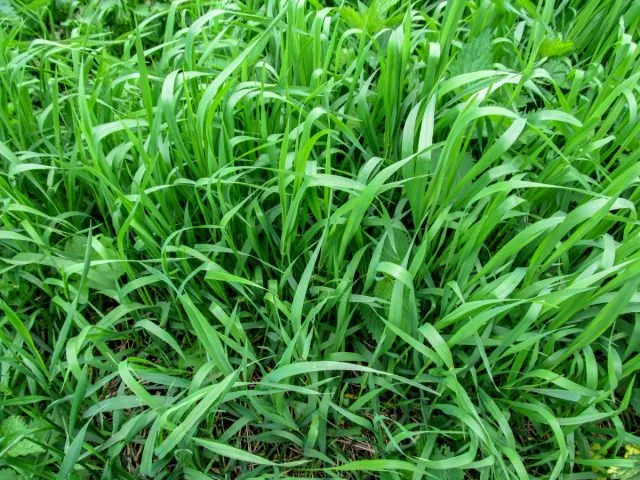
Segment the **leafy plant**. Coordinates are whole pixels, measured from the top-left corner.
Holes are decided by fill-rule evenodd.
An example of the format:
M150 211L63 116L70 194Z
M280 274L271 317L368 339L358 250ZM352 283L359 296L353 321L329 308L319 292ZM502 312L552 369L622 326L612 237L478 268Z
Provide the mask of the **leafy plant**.
M17 13L15 9L10 0L0 0L0 19L4 18L13 19L17 18Z
M487 29L485 29L467 43L465 43L456 56L449 70L451 75L455 76L478 71L487 70L491 68L493 61L491 32Z
M36 455L45 451L40 445L27 438L19 439L16 443L14 440L30 432L26 422L22 416L13 415L4 419L0 424L0 435L3 439L1 443L3 449L6 449L5 454L10 457L15 457L31 455Z
M20 478L21 477L17 474L15 470L8 468L3 468L1 469L0 470L0 479L3 480L19 480Z
M640 449L634 446L628 445L625 448L625 453L624 458L630 460L635 461L636 465L629 467L611 467L608 471L610 478L621 480L630 480L640 478Z
M546 38L542 43L540 49L540 55L543 57L553 57L562 56L572 51L574 46L572 41L568 41L557 38Z

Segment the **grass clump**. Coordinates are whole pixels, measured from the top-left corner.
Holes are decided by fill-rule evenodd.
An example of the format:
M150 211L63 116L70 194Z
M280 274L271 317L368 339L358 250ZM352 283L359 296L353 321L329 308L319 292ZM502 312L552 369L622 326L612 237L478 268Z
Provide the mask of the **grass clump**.
M639 1L598 0L532 1L525 0L337 2L252 0L155 2L0 0L0 474L5 478L200 479L345 478L418 479L639 478L640 334L640 184Z

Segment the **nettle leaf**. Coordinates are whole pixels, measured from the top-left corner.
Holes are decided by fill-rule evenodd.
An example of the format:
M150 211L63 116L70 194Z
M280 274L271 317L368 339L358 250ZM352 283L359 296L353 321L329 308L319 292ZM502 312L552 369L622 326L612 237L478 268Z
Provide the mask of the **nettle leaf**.
M456 468L442 471L442 475L440 478L447 480L465 480L465 474L463 469ZM451 447L446 444L442 444L434 453L434 460L440 460L450 458L456 455L452 452Z
M459 51L450 67L450 73L452 77L463 74L489 69L493 62L493 57L491 32L486 29L468 43Z
M565 60L558 58L552 58L545 63L544 67L549 73L555 81L562 85L566 82L571 70L571 67L565 63Z
M362 304L360 307L361 314L364 321L364 325L369 334L376 340L379 341L384 331L384 324L379 315L384 315L384 311L380 308L377 309L369 304Z
M392 295L394 284L394 279L391 277L386 275L376 282L375 289L375 293L376 297L386 301L390 301Z
M23 417L14 415L13 415L3 420L0 424L0 434L3 436L7 436L19 434L23 433L27 428L26 422Z
M10 0L0 0L0 18L6 17L11 18L16 18L18 15Z
M4 468L0 469L0 480L18 480L22 477L16 472L12 469L8 468Z
M622 480L637 480L640 476L640 460L636 462L636 468L627 468L613 467L608 469L607 473L609 473L611 479Z
M107 292L117 289L117 284L118 280L125 272L123 265L117 261L119 257L114 245L114 240L103 235L96 235L92 240L92 244L90 254L91 261L113 261L92 266L88 274L84 289L81 293L80 302L82 304L86 303L90 289ZM83 262L87 247L87 238L79 235L74 236L65 244L64 251L68 254L69 258L79 262ZM73 276L71 281L74 286L79 287L81 282L79 274Z
M628 460L635 460L635 466L626 468L616 467L611 468L607 471L612 479L623 480L635 480L640 478L640 447L633 445L626 445L624 458Z
M374 1L367 6L360 4L359 12L350 6L339 8L340 16L347 22L351 28L365 29L368 33L375 33L380 31L384 28L393 26L401 21L402 15L396 15L386 18L389 10L397 1L393 0Z
M27 432L29 429L26 422L23 417L13 415L3 420L0 426L0 434L2 437L2 445L5 446L12 444L16 437ZM42 447L27 438L24 438L12 446L5 455L13 457L32 455L44 452Z
M13 457L35 455L42 453L45 451L41 446L35 443L28 439L24 439L15 445L8 451L7 455Z
M631 405L632 407L635 411L636 415L640 416L640 388L634 388L633 391L631 401Z
M362 14L351 7L341 7L339 10L341 17L348 23L351 28L363 28L365 21L365 19Z
M385 237L384 244L381 255L381 261L385 261L400 264L411 247L411 240L409 235L404 229L393 227L390 234ZM384 330L384 324L380 317L384 318L388 318L388 308L387 303L383 303L384 306L375 307L370 305L363 304L360 309L368 331L376 341L380 339ZM385 274L377 278L374 289L374 296L385 302L389 302L392 295L395 281L393 277ZM405 300L403 303L403 315L409 315L408 304L408 293L410 292L405 291Z
M567 41L557 38L551 39L545 39L542 43L539 52L541 57L550 57L563 56L572 51L574 45L572 41Z
M404 229L396 228L391 229L391 234L387 235L381 256L381 261L387 261L398 264L402 262L411 245L411 240L409 234Z
M367 331L377 340L381 339L385 326L381 318L388 318L389 314L389 307L388 303L391 299L395 281L391 276L385 275L376 281L374 291L376 297L386 302L377 308L370 305L363 304L361 307L362 314ZM404 300L402 304L402 314L404 318L409 315L409 293L405 288L404 296Z
M365 326L367 330L375 340L380 340L384 331L384 323L380 317L386 318L387 314L387 310L386 306L375 307L371 305L363 304L361 308ZM393 288L394 279L386 275L376 281L374 289L374 295L381 300L388 301L390 300Z

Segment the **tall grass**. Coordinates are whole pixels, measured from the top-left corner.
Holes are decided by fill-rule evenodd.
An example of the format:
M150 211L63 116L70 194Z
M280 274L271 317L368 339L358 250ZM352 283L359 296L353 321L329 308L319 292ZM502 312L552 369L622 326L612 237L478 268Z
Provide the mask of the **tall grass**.
M640 433L640 289L640 163L639 0L450 0L446 2L274 0L181 0L176 2L0 0L0 478L209 479L345 478L418 479L638 478Z

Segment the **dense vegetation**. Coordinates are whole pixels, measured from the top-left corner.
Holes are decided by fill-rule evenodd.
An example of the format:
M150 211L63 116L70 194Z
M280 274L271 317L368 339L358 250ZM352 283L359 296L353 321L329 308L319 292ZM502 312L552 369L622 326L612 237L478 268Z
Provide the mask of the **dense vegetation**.
M0 478L214 479L341 478L421 479L636 478L640 475L640 387L635 379L640 369L640 125L639 0L475 0L421 1L183 0L175 2L0 0Z

